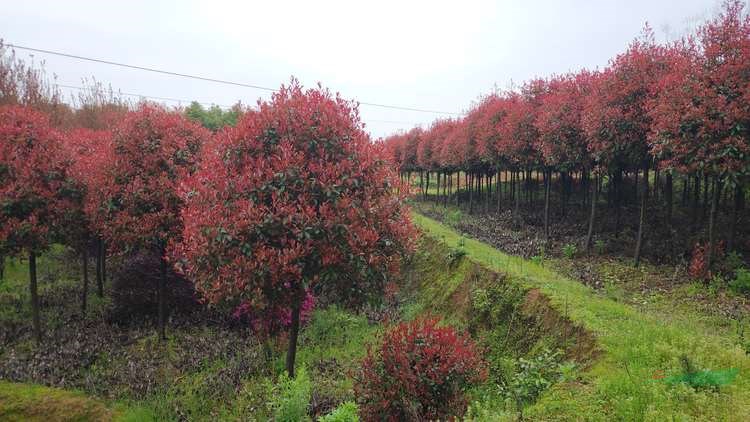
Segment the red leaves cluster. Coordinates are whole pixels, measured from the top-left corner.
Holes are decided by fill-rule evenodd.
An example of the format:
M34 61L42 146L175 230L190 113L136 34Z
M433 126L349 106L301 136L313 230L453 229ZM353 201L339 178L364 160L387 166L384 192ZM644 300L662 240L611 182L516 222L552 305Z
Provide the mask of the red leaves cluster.
M67 175L69 161L65 150L61 146L59 133L52 129L46 116L29 108L20 106L1 106L0 111L0 243L7 250L16 253L22 250L38 251L47 247L62 226L63 218L72 201L70 181Z
M370 349L363 363L359 381L354 387L360 407L360 416L366 421L445 420L462 416L466 408L464 393L468 387L486 378L486 369L473 342L467 336L456 333L451 327L440 327L436 319L423 319L397 325L386 332L379 347L374 350Z
M601 71L591 72L584 70L577 73L530 81L519 89L485 96L462 119L437 122L425 131L419 130L386 138L385 142L394 163L403 172L426 170L448 172L458 171L490 173L498 168L513 170L532 167L566 172L590 169L618 172L640 170L656 159L661 167L675 169L686 173L699 172L720 177L738 178L750 171L750 35L750 14L743 14L743 2L736 0L728 0L718 17L698 28L697 35L670 45L657 44L650 27Z
M304 90L294 82L276 93L270 102L259 103L259 110L245 115L236 126L220 133L204 148L198 170L184 180L181 191L185 206L181 214L184 222L183 239L172 248L179 266L196 284L197 289L209 302L244 301L257 310L269 309L275 305L290 306L301 301L303 292L320 282L335 286L338 291L360 295L371 289L381 290L386 275L398 271L401 252L410 247L413 230L402 200L395 194L397 179L382 158L383 145L371 143L362 129L356 109L352 104L322 89Z
M104 214L103 232L111 247L120 250L147 248L162 250L168 242L178 240L181 232L180 212L183 198L178 194L178 184L195 169L198 151L211 135L207 130L177 113L173 113L156 106L144 104L129 114L112 130L111 143L108 148L92 149L98 166L93 183L96 194L105 202L97 202L95 197L89 207L91 215Z
M654 124L650 138L655 154L663 158L665 166L688 172L701 171L721 177L727 175L734 177L750 170L747 157L750 152L750 68L750 15L742 13L744 3L736 0L726 3L723 13L699 29L696 39L690 37L674 47L671 52L671 70L660 82L658 98L653 102L651 114Z

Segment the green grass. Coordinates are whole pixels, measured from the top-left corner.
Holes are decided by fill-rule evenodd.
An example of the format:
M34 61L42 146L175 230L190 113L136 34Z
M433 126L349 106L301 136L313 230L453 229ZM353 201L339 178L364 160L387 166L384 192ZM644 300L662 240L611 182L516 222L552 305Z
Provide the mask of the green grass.
M110 409L104 403L88 397L81 393L35 385L0 382L0 420L7 421L101 421L113 420L120 415Z
M582 374L581 382L561 384L548 391L539 402L527 410L527 415L533 419L546 420L676 420L746 420L750 415L750 361L734 338L716 333L709 324L694 324L701 316L690 313L670 313L661 308L636 308L601 296L589 288L548 268L501 252L486 244L473 239L462 239L460 234L426 217L414 213L414 221L426 234L444 242L450 248L462 244L469 258L494 271L504 273L520 281L528 288L536 288L551 300L553 306L594 334L603 353L594 365ZM710 370L737 368L740 373L735 382L719 391L697 391L685 386L672 387L652 379L660 370L671 376L680 371L679 359L683 354L689 356L699 368Z

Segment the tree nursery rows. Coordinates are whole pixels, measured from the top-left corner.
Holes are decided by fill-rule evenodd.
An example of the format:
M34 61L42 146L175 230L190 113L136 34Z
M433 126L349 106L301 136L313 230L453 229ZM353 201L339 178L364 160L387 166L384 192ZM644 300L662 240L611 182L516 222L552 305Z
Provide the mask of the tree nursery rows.
M748 251L744 221L750 146L748 81L750 76L750 28L739 3L733 3L719 19L701 26L695 35L667 45L656 43L650 27L603 70L585 70L526 82L518 90L484 95L463 118L439 120L427 129L418 128L385 139L387 151L405 179L417 174L420 193L445 204L465 204L469 212L511 209L517 219L522 211L544 210L539 222L545 238L549 239L554 207L564 217L572 206L586 210L584 249L589 251L601 227L600 199L604 196L607 204L606 229L616 235L632 220L635 234L631 252L637 266L643 254L644 236L674 240L667 247L654 252L664 255L700 255L702 263L696 275L708 276L718 253L731 250ZM634 219L621 215L625 212L634 214Z
M750 420L750 344L745 333L750 315L749 220L745 203L750 180L750 16L740 1L726 1L720 12L678 41L660 44L649 27L605 67L530 80L518 87L481 96L465 114L375 140L367 131L357 104L321 86L306 88L294 77L254 107L169 107L143 100L132 104L96 82L68 105L43 68L27 64L0 42L0 420L185 421L202 420L349 421Z

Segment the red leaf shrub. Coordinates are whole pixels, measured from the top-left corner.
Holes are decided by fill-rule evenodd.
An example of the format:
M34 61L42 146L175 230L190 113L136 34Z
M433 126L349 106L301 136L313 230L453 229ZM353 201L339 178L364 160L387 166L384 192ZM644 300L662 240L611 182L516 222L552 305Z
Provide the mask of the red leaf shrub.
M386 332L378 349L368 351L355 390L360 406L360 416L366 421L439 420L443 420L462 415L466 408L464 392L469 386L486 378L486 369L472 340L467 336L456 333L453 328L438 326L438 319L428 318L400 324Z
M689 275L694 279L700 280L704 280L708 278L708 270L706 256L708 251L705 245L697 243L694 246L688 271Z

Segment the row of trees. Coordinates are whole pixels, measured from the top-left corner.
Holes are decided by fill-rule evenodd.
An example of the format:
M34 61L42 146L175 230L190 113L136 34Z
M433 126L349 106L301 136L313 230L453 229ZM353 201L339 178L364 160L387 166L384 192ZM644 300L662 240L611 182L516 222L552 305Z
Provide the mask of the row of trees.
M665 224L673 234L674 183L677 177L683 181L684 196L694 192L697 199L703 182L706 197L710 183L712 198L707 232L709 268L715 248L715 216L726 186L733 188L734 206L730 242L731 248L744 208L744 193L750 162L750 23L740 1L728 1L718 16L700 26L695 33L669 45L657 44L649 28L603 70L584 71L528 81L519 89L485 96L462 118L436 121L427 131L419 128L384 139L388 154L403 176L419 173L422 191L428 193L431 173L437 174L437 195L447 202L452 191L460 191L462 173L471 213L481 195L488 209L494 185L498 211L502 200L502 176L510 180L510 197L514 199L516 214L522 194L533 195L533 188L540 177L544 185L544 234L549 237L551 183L559 180L563 214L575 184L580 185L584 205L591 204L585 248L591 247L599 193L606 182L610 202L616 210L617 231L625 189L624 179L628 176L634 180L640 211L635 252L635 265L640 261L647 200L662 190L666 207ZM651 193L652 186L660 189Z
M203 300L211 304L227 303L250 308L259 315L284 307L291 310L290 337L286 368L293 375L300 310L307 295L324 287L344 302L361 301L381 291L389 275L399 271L401 255L411 247L413 230L397 186L400 182L383 158L382 145L371 142L361 123L356 106L321 88L305 90L294 80L253 111L243 111L235 127L229 125L213 133L178 111L146 103L133 107L99 107L76 125L56 125L50 109L26 103L22 97L3 96L6 105L0 105L0 246L4 254L28 256L34 335L40 343L42 338L35 259L53 243L64 243L80 253L83 271L82 308L85 313L90 251L97 251L98 294L102 295L106 256L148 251L161 257L161 276L158 285L160 339L165 337L165 297L167 272L172 266L192 281ZM85 106L74 113L85 115Z

